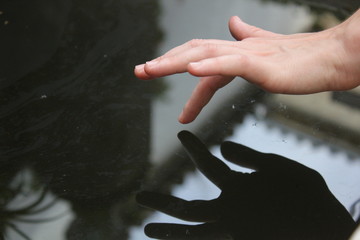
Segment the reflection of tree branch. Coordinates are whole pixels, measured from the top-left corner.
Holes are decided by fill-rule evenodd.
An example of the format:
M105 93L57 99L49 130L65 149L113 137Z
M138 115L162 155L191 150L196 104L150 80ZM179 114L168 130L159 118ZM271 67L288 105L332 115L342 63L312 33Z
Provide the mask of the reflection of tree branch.
M59 201L56 198L51 201L43 206L39 206L44 203L45 199L49 192L45 187L33 193L35 194L39 193L39 196L31 203L21 208L17 209L7 209L8 204L12 201L18 196L24 192L25 185L24 183L28 180L22 179L20 183L13 189L8 188L0 191L7 191L12 193L10 198L2 199L0 207L0 213L1 227L2 231L7 227L11 229L23 238L23 239L30 240L28 236L16 226L15 222L32 223L30 224L43 223L53 221L58 219L64 216L67 212L62 213L57 215L53 217L44 218L40 219L34 219L26 218L32 215L38 214L46 211L55 205ZM4 232L1 232L1 237L5 236Z
M67 215L68 213L68 211L64 211L64 212L57 215L53 217L38 219L27 219L19 218L15 218L14 221L26 223L30 223L34 224L39 223L44 223L54 221L59 219Z
M11 228L23 238L26 240L31 240L31 238L30 238L15 225L16 224L10 223L5 224L7 225Z
M37 200L34 201L34 202L27 206L23 208L16 210L6 210L5 209L4 214L15 215L29 214L33 209L34 208L38 206L44 199L47 193L48 193L46 189L43 189L41 192L41 193ZM21 190L20 188L19 190ZM39 212L38 210L37 212Z

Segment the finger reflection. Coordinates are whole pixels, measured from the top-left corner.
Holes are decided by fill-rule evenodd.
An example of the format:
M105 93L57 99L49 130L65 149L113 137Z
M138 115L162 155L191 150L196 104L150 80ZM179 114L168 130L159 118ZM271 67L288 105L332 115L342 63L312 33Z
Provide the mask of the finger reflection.
M145 233L150 237L164 239L208 239L209 228L215 236L230 236L234 239L347 239L354 229L356 225L350 214L332 194L320 174L304 165L277 155L263 154L234 143L225 143L226 147L221 148L226 156L231 156L233 162L242 162L246 158L245 162L251 162L255 156L254 167L265 162L267 167L247 175L241 172L230 171L221 179L227 179L223 183L220 196L212 200L216 215L215 220L201 221L203 224L192 226L181 224L168 224L160 223L147 225ZM197 200L195 205L182 204L181 208L175 207L179 202L184 203L185 201L174 197L156 193L151 193L151 198L138 201L143 205L183 219L183 215L191 212L194 219L200 219L209 206L203 201ZM203 162L205 158L210 157L212 162L222 162L204 150L205 146L193 135L189 132L184 132L178 135L185 147L190 143L198 142L189 154L195 163ZM212 169L210 176L216 173L216 169ZM206 170L202 169L202 173L208 177ZM210 164L211 168L219 164ZM224 174L222 170L217 174ZM269 167L274 163L274 168Z

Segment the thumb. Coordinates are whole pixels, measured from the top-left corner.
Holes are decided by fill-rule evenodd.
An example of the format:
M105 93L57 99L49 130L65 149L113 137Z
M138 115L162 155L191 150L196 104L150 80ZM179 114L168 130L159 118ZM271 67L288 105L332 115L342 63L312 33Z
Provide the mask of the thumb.
M235 16L234 16L230 18L229 23L229 29L233 37L237 40L242 40L251 37L274 37L280 35L275 33L268 31L262 29L248 24L242 21L239 17Z

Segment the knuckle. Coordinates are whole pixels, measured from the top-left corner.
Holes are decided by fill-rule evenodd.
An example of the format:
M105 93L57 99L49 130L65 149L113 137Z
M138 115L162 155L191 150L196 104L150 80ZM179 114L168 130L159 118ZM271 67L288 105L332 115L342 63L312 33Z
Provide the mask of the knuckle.
M191 48L198 48L202 51L201 52L205 53L205 54L210 56L215 54L218 52L218 48L217 44L214 44L206 40L202 39L194 39L187 42L187 45Z
M209 56L213 56L217 54L219 47L218 49L218 45L214 44L206 43L207 44L203 44L202 47L204 52Z
M236 55L234 55L232 60L239 66L244 69L248 69L251 65L250 60L247 56L240 54Z
M237 54L239 55L235 55L234 58L234 60L238 63L242 65L240 66L244 66L245 64L245 68L247 63L248 63L248 58L243 55Z
M187 45L188 45L192 48L200 46L205 42L203 39L193 39L189 41L188 40Z
M262 31L262 29L254 26L249 26L249 31L255 34L258 33Z

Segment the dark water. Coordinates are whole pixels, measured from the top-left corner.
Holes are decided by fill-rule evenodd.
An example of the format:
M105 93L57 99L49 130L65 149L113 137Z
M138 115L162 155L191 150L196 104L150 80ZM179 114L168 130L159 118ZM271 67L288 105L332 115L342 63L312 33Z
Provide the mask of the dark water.
M134 200L135 193L144 188L144 180L149 178L150 131L151 103L153 97L164 87L161 82L148 83L137 80L133 74L133 67L152 58L163 36L157 21L161 10L156 0L115 1L111 0L47 0L19 1L2 0L0 4L0 180L0 234L4 236L6 229L12 229L17 239L27 239L27 235L16 227L17 218L32 219L29 226L39 224L30 216L42 210L39 206L50 192L59 200L69 201L75 217L66 230L66 239L128 239L128 227L140 224L146 215ZM7 205L18 196L24 194L24 185L31 185L29 192L41 193L30 204L9 210ZM152 189L157 183L166 189L168 175L164 175L151 182ZM15 177L25 169L30 169L32 175L31 179ZM177 169L177 165L165 167ZM185 168L192 167L179 165Z
M159 9L158 2L149 0L115 1L58 1L36 0L34 1L1 1L1 22L8 21L0 26L1 44L0 133L1 137L0 144L1 171L0 176L0 192L14 194L9 184L16 174L24 168L31 168L35 173L37 181L58 197L70 201L77 218L69 229L68 239L92 239L85 236L102 231L103 239L126 239L126 225L132 225L137 216L124 216L123 225L113 229L107 215L110 207L138 189L148 167L150 119L150 101L154 90L150 85L136 79L133 75L133 66L152 58L161 37L161 33L157 24ZM4 213L1 222L1 233L12 219ZM12 197L1 200L2 210ZM99 225L97 230L92 224Z

